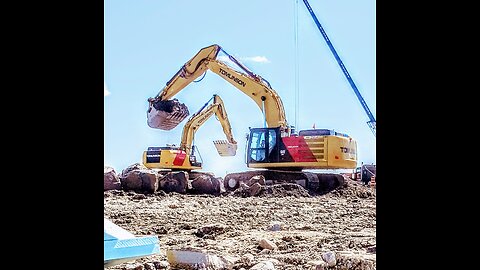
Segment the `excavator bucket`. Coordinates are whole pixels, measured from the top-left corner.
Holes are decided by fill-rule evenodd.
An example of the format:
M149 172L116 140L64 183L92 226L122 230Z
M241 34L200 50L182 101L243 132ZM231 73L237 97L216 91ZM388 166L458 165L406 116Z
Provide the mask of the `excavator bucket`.
M171 100L164 100L152 101L147 112L147 122L149 127L159 129L166 130L170 130L174 128L184 120L189 114L188 108L185 104L181 103L176 99Z
M236 155L237 145L229 142L226 140L215 140L213 142L220 156L234 156Z

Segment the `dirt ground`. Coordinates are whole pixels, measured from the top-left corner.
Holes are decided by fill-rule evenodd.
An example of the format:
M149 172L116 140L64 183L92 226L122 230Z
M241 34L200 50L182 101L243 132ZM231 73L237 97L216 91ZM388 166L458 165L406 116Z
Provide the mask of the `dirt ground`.
M249 269L260 261L270 260L276 269L322 269L311 261L322 261L322 254L331 250L336 256L336 265L323 268L326 269L376 269L376 201L375 190L348 179L345 186L324 195L311 196L304 190L283 190L280 186L277 191L263 194L257 197L245 197L238 193L230 193L219 196L207 195L184 195L176 193L137 194L137 193L113 190L104 192L104 216L116 224L136 235L158 235L160 242L160 254L113 266L107 269L175 269L167 264L166 249L196 248L218 256L230 256L237 259L232 269ZM277 248L273 250L260 248L259 244L262 239L268 240L276 244Z

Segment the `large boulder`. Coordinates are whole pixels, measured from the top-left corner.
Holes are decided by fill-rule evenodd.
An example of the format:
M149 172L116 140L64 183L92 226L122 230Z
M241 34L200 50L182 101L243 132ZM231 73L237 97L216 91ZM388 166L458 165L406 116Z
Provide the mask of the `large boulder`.
M159 189L165 191L166 193L173 192L184 194L187 192L187 189L191 189L191 186L188 180L188 173L181 171L177 172L170 172L166 174L160 176L159 181Z
M257 196L261 193L262 189L262 185L258 183L256 183L252 184L249 188L250 194L250 196Z
M263 238L262 238L259 243L259 246L264 249L274 250L278 249L278 246L273 242L267 239Z
M167 259L171 267L175 269L199 269L220 270L233 269L233 266L231 262L223 257L214 254L210 254L206 251L193 248L185 248L177 250L169 249L166 250Z
M215 177L209 174L196 174L196 176L191 182L192 188L192 192L198 194L212 194L217 195L224 191L224 187L222 190L223 183L223 179L220 177Z
M121 178L125 178L131 171L142 170L148 170L148 168L142 164L140 163L135 163L122 170L122 172L120 176Z
M249 186L251 186L256 183L257 183L263 186L265 185L265 177L262 175L257 175L252 177L251 177L246 184Z
M117 174L114 169L114 168L108 166L104 166L104 191L109 190L120 190L121 188L121 183L119 178Z
M137 163L130 166L123 170L120 179L122 186L122 190L130 190L141 193L154 193L158 188L158 178L157 173L153 170L149 169L144 166Z

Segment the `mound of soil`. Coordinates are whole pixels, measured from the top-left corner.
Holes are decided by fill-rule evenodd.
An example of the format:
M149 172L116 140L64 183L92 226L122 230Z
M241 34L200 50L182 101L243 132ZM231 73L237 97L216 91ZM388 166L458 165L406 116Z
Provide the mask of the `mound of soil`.
M257 196L241 196L230 194L220 196L171 193L138 194L134 192L112 190L104 192L104 216L114 223L136 235L158 235L160 242L160 254L113 266L108 269L172 269L167 261L166 249L196 248L218 256L238 259L232 269L250 269L254 265L268 260L273 262L275 269L312 269L313 265L323 262L322 254L336 254L336 265L324 269L376 269L376 196L369 188L348 180L345 187L320 196L309 196L303 188L293 185L285 185L265 187ZM267 241L276 245L275 249L262 248L260 243Z

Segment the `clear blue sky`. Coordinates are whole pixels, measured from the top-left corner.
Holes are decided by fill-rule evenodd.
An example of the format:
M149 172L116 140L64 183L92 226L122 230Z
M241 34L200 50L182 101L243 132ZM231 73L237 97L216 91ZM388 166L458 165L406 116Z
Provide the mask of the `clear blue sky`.
M194 0L171 1L141 0L105 0L104 78L105 82L104 105L104 163L119 172L131 164L142 161L142 153L150 146L164 146L168 144L179 144L185 120L173 130L165 131L148 127L146 113L148 106L147 99L156 95L179 68L202 48L214 44L219 44L224 50L240 59L250 70L266 79L281 97L285 107L288 123L297 126L297 130L313 128L326 128L349 134L358 141L358 162L376 163L376 140L366 123L369 119L302 1L288 0L246 0L242 1ZM370 109L376 119L376 38L375 1L329 0L309 0L310 4ZM213 172L220 177L226 173L247 170L244 158L245 151L245 135L250 127L263 127L262 113L251 99L209 70L200 83L192 83L174 97L188 106L191 113L197 111L213 94L217 94L223 99L232 127L234 136L239 144L236 157L219 157L212 141L225 138L220 124L213 116L196 132L195 142L204 163L203 170ZM295 10L298 6L298 90L299 106L295 108Z

